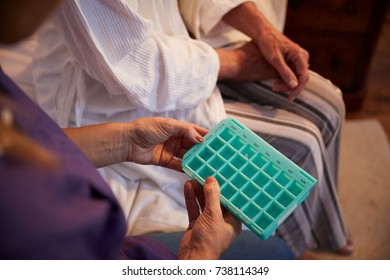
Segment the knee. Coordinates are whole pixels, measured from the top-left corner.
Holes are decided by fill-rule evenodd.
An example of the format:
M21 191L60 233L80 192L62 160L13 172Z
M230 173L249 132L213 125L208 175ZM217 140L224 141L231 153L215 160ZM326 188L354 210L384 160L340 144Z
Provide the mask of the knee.
M310 79L306 87L309 90L322 99L327 102L329 106L336 110L339 116L339 118L343 120L345 117L345 104L343 98L342 92L338 86L334 84L329 80L323 77L317 73L310 71Z

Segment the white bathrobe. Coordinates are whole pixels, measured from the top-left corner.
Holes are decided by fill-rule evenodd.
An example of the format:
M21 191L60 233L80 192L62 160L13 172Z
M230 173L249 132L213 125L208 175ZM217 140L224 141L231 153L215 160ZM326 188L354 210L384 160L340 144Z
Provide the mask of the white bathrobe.
M220 22L221 16L245 0L92 0L71 0L66 2L44 27L37 34L38 42L33 62L33 78L37 102L61 127L74 127L105 122L125 122L147 116L164 116L195 123L210 128L227 116L225 110L259 134L316 178L318 183L306 201L278 228L277 232L291 247L297 255L309 248L336 249L345 244L346 234L337 194L337 167L339 138L345 111L340 92L336 87L318 75L312 74L310 81L295 102L288 102L285 95L273 92L260 83L224 84L219 86L224 93L244 102L224 103L216 84L219 67L218 56L212 47L222 46L233 41L249 39ZM144 166L131 163L124 163L100 169L102 176L107 180L120 203L128 221L128 234L140 234L153 231L175 231L184 230L188 223L183 194L183 184L188 178L185 174L154 166ZM283 28L286 0L256 0L258 5L279 29ZM198 40L190 39L188 28Z
M33 77L37 102L61 127L74 127L105 122L125 122L148 116L163 116L200 124L202 126L210 128L226 117L222 98L216 84L219 67L218 57L214 49L204 42L191 39L179 12L177 0L140 1L118 0L103 1L79 0L67 2L37 34L38 44L33 63ZM101 173L111 186L123 208L129 224L128 234L138 234L154 230L184 230L188 224L183 193L184 180L190 179L184 174L163 168L129 163L123 163L101 169ZM222 6L210 5L220 17L230 9L243 1L228 1Z

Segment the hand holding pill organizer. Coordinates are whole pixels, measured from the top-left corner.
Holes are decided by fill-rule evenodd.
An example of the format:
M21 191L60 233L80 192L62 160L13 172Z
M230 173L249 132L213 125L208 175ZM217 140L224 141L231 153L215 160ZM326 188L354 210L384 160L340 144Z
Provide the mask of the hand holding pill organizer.
M221 204L238 219L262 239L266 240L306 197L318 181L249 129L233 118L229 118L220 122L206 135L203 142L195 145L184 155L182 166L186 173L203 185L208 176L215 176L221 188Z

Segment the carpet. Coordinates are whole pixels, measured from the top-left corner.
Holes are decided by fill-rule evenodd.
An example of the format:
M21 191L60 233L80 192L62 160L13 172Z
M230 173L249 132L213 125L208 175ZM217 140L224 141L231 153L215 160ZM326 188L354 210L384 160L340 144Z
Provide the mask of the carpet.
M346 122L343 130L341 144L339 190L341 205L345 218L346 224L351 231L355 246L355 250L352 255L345 257L332 254L315 252L315 257L321 259L372 260L390 260L390 150L389 141L381 125L378 121L371 119L363 120L350 120Z

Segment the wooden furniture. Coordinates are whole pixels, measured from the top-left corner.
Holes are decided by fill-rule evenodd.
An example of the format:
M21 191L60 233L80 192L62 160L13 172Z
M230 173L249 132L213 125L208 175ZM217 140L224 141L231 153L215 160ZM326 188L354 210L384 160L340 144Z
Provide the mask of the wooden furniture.
M310 52L310 68L325 77L329 79L343 91L347 110L351 111L359 109L364 99L364 90L367 73L373 53L387 11L388 0L289 0L285 30L287 36Z

